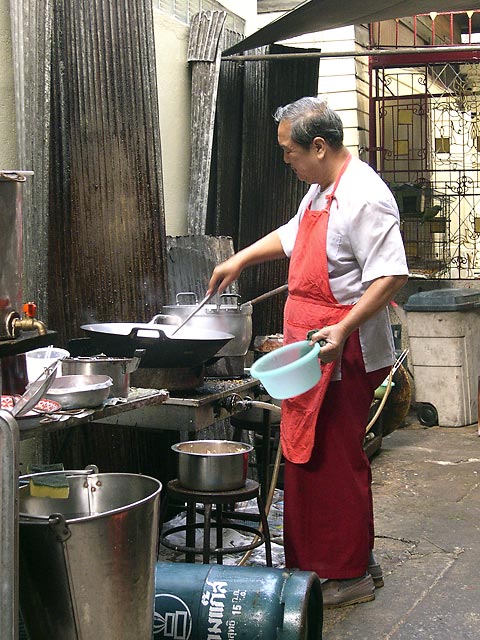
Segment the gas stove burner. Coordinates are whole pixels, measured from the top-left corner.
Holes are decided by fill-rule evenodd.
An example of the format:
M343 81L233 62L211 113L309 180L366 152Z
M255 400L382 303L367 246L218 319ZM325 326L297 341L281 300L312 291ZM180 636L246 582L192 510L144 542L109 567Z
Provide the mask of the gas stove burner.
M178 391L194 389L201 386L204 380L205 370L203 364L195 367L150 368L140 368L130 374L130 382L131 386L143 388L164 389L171 391Z
M213 364L209 364L206 368L205 373L206 377L215 377L223 379L241 378L245 377L245 356L225 356L217 359Z

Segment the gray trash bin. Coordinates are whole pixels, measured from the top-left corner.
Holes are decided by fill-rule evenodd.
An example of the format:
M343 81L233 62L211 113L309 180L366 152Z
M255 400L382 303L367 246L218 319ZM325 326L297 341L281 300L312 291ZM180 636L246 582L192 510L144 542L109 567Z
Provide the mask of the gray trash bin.
M472 289L451 288L426 291L411 295L403 308L407 313L407 324L409 337L410 359L415 386L415 400L418 404L417 414L420 421L428 426L436 425L453 427L469 425L478 422L478 382L480 370L480 291Z
M19 491L20 531L20 603L23 620L30 640L151 640L153 628L155 570L161 483L152 477L123 473L66 472L69 485L68 499L30 496L29 484L22 486Z

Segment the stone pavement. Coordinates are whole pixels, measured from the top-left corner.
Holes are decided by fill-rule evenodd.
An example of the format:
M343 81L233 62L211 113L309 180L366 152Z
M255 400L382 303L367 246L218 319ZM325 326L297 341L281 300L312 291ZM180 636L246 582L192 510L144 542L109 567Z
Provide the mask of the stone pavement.
M480 439L476 425L458 428L423 427L409 414L403 427L384 438L380 452L372 461L373 484L376 524L376 555L383 568L386 586L377 590L375 600L367 603L324 612L323 640L480 640Z

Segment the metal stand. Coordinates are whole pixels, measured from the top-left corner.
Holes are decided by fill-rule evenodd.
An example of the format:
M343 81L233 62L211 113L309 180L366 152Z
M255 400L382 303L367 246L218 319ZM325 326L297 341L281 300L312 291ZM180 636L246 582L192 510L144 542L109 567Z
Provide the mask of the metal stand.
M260 544L265 544L266 562L267 567L272 567L271 545L267 518L259 490L259 484L255 481L248 479L245 486L236 490L217 492L196 491L183 488L177 479L170 481L167 486L167 499L173 496L187 505L187 513L186 524L164 530L159 542L170 549L185 553L185 561L195 563L195 554L202 554L203 564L209 564L211 555L215 555L218 564L222 564L224 555L243 552L257 548ZM262 529L238 523L246 515L238 512L225 512L222 506L248 500L256 497ZM255 535L256 539L252 544L223 548L223 529L227 527L236 531L249 533ZM181 545L172 544L168 539L169 535L184 531L186 534L186 545ZM203 544L201 548L195 547L195 531L198 527L203 529ZM196 510L197 504L204 504L204 523L196 523ZM212 523L212 515L214 520L213 526L216 530L216 549L210 550L210 534ZM215 510L212 514L212 505L215 505Z

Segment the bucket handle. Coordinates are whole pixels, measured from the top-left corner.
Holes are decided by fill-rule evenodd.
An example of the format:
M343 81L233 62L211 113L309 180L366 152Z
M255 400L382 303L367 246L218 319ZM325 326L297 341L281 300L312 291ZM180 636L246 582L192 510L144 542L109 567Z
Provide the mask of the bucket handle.
M59 470L42 472L27 474L19 476L19 481L24 483L34 477L42 476L55 475L83 475L98 474L99 470L97 466L92 464L87 466L84 470Z
M50 527L54 533L58 542L64 542L71 537L71 532L69 528L64 515L60 513L54 513L48 516L40 516L29 514L19 514L23 521L38 521L42 522L47 521ZM91 475L98 474L99 470L97 466L92 464L87 466L84 470L67 470L43 472L19 476L19 482L25 482L33 477L53 475Z

